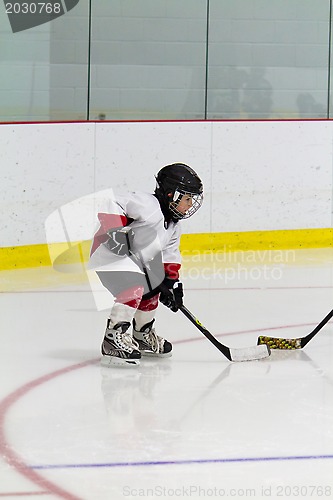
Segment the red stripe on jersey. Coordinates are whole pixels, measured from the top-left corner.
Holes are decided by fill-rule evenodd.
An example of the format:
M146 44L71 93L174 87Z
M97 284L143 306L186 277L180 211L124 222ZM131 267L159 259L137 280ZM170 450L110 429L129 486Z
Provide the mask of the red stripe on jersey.
M181 264L175 263L164 263L164 268L166 276L167 277L173 280L178 280L179 278L179 269L181 268Z
M100 226L94 237L91 249L90 256L94 253L99 246L104 243L108 240L108 235L106 234L110 229L114 229L126 226L128 220L125 215L114 214L102 213L98 213L98 217L100 224Z

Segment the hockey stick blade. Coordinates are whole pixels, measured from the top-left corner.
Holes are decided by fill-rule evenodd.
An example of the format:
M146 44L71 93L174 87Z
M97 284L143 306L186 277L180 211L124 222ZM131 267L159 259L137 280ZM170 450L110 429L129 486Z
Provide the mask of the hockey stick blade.
M333 309L327 315L309 334L304 337L297 338L293 339L283 338L279 338L267 336L259 336L256 344L261 345L267 344L271 349L287 349L292 350L297 349L301 349L306 346L311 339L324 327L333 316Z
M258 360L266 358L270 356L270 349L268 345L264 344L251 347L247 348L230 348L219 342L201 323L185 306L181 306L179 309L206 337L209 340L216 346L219 351L231 361L236 362Z

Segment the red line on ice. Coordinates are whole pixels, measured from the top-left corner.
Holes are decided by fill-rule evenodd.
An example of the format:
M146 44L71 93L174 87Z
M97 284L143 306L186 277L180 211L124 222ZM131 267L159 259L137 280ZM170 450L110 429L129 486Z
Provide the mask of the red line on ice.
M0 403L0 454L8 464L14 468L17 472L41 488L45 491L66 500L81 500L81 499L53 483L34 470L32 470L16 452L12 449L5 436L5 421L6 415L9 410L19 399L27 394L31 390L59 376L67 374L73 371L87 366L96 363L96 359L74 365L52 372L23 385L3 399Z
M58 486L45 478L39 473L29 467L24 461L12 448L6 439L5 430L5 422L6 416L10 408L22 397L35 388L59 376L65 375L78 369L97 363L99 359L93 359L63 368L50 373L29 382L20 387L3 399L0 403L0 454L8 464L14 468L17 472L25 477L36 485L44 490L38 493L25 493L24 495L34 495L52 494L66 500L83 500L78 497ZM301 326L306 326L304 325L289 325L248 330L218 334L217 336L231 335L243 333L258 332L275 330ZM177 344L199 340L203 340L205 337L197 337L193 338L175 341L172 343ZM15 496L15 493L8 494L0 493L0 496Z

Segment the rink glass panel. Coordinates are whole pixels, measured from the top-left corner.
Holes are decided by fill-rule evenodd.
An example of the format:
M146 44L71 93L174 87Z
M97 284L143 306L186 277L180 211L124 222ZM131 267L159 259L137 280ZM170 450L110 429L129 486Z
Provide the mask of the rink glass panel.
M0 120L5 122L16 121L99 120L167 120L317 118L328 118L330 109L330 0L283 0L182 0L140 0L80 0L72 10L48 23L13 34L4 6L0 10L0 63L1 67L0 90Z
M89 0L80 0L76 6L59 17L49 22L17 32L13 32L3 1L0 10L0 121L7 122L32 121L85 120L88 115L88 85L89 23ZM13 9L19 9L14 4L23 6L24 2L30 6L35 5L37 10L42 8L43 2L32 0L26 2L21 1L13 2ZM48 3L48 9L52 5L54 1ZM63 7L64 2L59 1ZM70 1L65 4L70 6Z

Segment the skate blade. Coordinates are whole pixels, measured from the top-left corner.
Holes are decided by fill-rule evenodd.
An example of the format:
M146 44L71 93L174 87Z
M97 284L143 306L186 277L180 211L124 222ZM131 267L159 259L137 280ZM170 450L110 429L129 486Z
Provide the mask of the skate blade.
M141 355L147 357L164 358L170 357L172 356L172 352L166 353L155 353L151 351L148 351L140 350Z
M101 359L100 364L105 367L118 366L124 366L122 367L131 366L136 366L140 364L140 360L138 359L127 359L119 358L112 356L103 356Z

